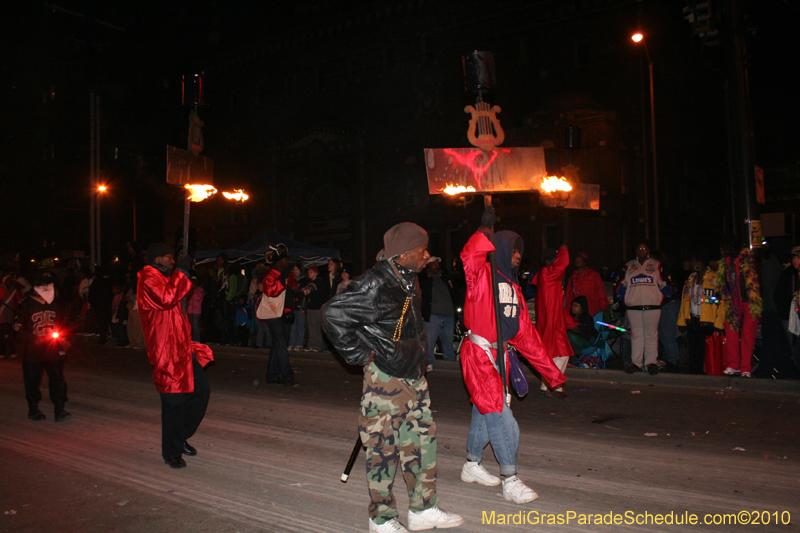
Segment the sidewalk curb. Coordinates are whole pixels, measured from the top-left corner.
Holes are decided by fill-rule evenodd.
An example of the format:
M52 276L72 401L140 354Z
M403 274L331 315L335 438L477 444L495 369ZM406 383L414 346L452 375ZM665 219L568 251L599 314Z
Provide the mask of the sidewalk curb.
M569 367L566 373L568 380L568 386L580 383L604 382L610 384L625 384L646 386L653 385L666 387L721 391L752 392L796 396L800 396L800 380L783 380L685 374L663 373L653 376L646 373L627 374L621 370L581 369ZM269 357L269 349L235 347L229 346L211 345L212 350L216 353L231 355L237 354L250 356ZM325 361L337 360L345 364L339 356L331 352L292 351L288 354L295 359ZM435 379L436 374L461 374L460 362L436 360L434 371L428 376ZM538 380L527 372L532 382Z

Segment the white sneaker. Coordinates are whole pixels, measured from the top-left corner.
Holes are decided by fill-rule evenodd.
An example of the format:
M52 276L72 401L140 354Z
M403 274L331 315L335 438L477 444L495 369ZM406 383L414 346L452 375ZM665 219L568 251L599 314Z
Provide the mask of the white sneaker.
M408 529L413 531L433 529L442 529L458 527L464 523L463 517L454 513L449 513L441 509L437 506L435 506L420 512L409 511L408 516Z
M495 486L499 485L501 481L500 478L489 473L480 463L476 462L466 461L462 468L461 475L461 480L467 483L477 482L481 485L488 486Z
M408 533L407 529L395 519L390 520L379 525L377 524L370 518L369 521L369 533Z
M746 378L751 378L752 376L753 375L749 372L742 372L741 375L741 377Z
M730 367L727 367L723 372L724 375L730 375L728 376L737 375L741 372L738 370L736 370Z
M537 499L539 497L538 494L525 484L515 475L503 480L503 495L506 500L519 504L527 503Z
M427 367L426 372L432 372L434 367L432 367L434 366L429 364Z

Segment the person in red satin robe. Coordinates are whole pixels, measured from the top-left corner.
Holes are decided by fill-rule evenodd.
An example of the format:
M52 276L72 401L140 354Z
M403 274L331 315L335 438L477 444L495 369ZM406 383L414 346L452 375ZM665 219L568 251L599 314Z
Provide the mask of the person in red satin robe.
M513 231L499 231L494 236L494 245L490 239L495 220L494 209L490 206L481 217L482 226L469 240L460 254L464 267L467 289L464 311L464 322L469 331L461 349L462 373L473 404L471 424L467 441L467 459L462 468L461 479L468 483L476 482L487 487L501 484L505 500L520 504L535 500L539 496L517 476L516 462L520 436L519 427L510 408L510 395L504 397L501 377L495 362L500 354L505 360L506 380L509 366L506 348L509 344L525 357L552 387L559 387L567 380L554 364L531 320L520 288L515 280L523 249L522 239ZM496 324L491 267L486 254L496 250L497 275L496 279L501 313L501 342L498 344L498 328ZM490 442L500 467L500 477L492 475L481 464L483 451Z
M190 322L181 307L181 300L193 289L188 272L191 267L191 257L183 256L176 267L172 249L163 243L154 243L148 248L147 255L148 264L138 275L137 295L140 319L144 335L147 354L154 369L153 380L161 396L162 408L162 455L166 464L173 468L183 468L187 466L181 455L195 456L197 452L188 442L204 417L210 392L204 369L205 365L213 361L213 353L208 346L192 341Z
M565 322L563 281L566 269L569 265L569 255L566 243L559 248L558 252L550 248L543 250L541 258L542 266L531 282L537 289L535 301L536 327L555 364L561 372L565 372L569 358L573 353L566 333L567 329ZM557 399L566 399L566 394L561 386L550 391L546 384L542 381L540 394L550 396Z

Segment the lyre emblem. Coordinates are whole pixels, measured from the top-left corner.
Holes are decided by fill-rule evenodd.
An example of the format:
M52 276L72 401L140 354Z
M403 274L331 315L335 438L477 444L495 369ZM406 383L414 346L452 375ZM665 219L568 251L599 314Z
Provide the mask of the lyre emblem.
M472 117L469 123L468 136L470 143L484 151L490 151L503 143L505 135L496 114L501 112L501 108L497 105L490 107L489 103L481 101L476 103L476 107L469 105L465 107L465 113L471 113Z

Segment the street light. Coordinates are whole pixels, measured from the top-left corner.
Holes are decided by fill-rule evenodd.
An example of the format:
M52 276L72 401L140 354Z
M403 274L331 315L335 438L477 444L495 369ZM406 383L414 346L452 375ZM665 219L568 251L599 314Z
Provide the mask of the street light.
M108 190L106 185L101 184L97 186L97 198L96 207L97 211L96 218L96 264L101 266L101 209L100 196Z
M653 175L654 221L655 241L656 249L660 248L659 215L658 180L657 167L656 132L655 123L654 87L653 68L653 63L650 57L646 39L642 33L638 32L630 36L633 42L643 44L649 68L650 104L651 118L651 144ZM646 229L649 223L648 218L648 210L647 179L646 175L647 169L646 159L645 161L645 211ZM643 137L644 135L644 126L643 128ZM646 234L650 232L646 230Z

